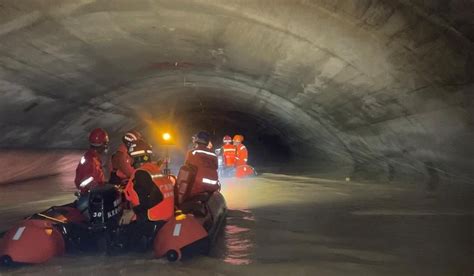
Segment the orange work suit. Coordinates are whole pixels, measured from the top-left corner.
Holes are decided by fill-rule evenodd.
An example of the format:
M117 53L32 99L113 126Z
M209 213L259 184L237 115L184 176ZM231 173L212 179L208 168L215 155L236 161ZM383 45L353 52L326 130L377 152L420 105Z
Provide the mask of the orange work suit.
M236 148L234 145L230 144L226 144L222 146L222 149L223 163L225 167L233 167L235 166L236 156Z
M235 167L246 165L248 160L248 152L246 147L242 144L236 146L236 152L235 163Z

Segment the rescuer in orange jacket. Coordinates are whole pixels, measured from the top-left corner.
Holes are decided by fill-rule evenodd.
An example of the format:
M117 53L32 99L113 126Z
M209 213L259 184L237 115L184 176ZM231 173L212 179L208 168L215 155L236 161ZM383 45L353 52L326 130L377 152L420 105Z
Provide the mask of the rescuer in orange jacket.
M238 166L246 165L248 161L248 153L247 149L243 143L244 137L241 135L235 135L233 138L233 143L236 148L235 165L235 167L240 167Z
M131 204L137 220L125 227L125 236L128 236L129 246L144 250L149 246L155 235L155 231L174 215L174 188L173 183L170 178L162 174L160 166L152 161L152 154L151 146L143 140L139 140L131 145L128 152L133 159L133 165L136 170L128 182L124 191L126 198Z
M232 144L232 139L230 136L226 135L225 137L224 135L223 141L224 145L222 147L222 151L223 161L224 167L230 168L235 166L236 156L236 146Z
M105 184L106 180L105 178L101 160L101 155L107 152L109 140L107 132L100 128L96 128L89 134L89 140L90 148L81 158L76 170L75 180L74 180L76 187L80 190L81 194L85 194L92 188Z
M76 173L74 182L79 192L77 201L75 203L76 208L88 218L88 213L87 211L89 204L89 190L99 186L104 185L106 181L100 156L107 152L109 140L107 132L100 128L93 129L89 136L90 149L82 156L76 169Z
M216 154L211 151L208 147L210 143L210 134L204 131L200 131L196 136L195 141L196 146L192 149L188 151L185 162L186 165L196 168L196 174L194 178L194 182L189 196L190 198L196 195L207 192L211 193L219 189L217 168L218 170L218 162Z
M145 219L151 221L165 221L174 215L174 196L173 183L168 177L161 174L161 167L151 161L152 153L151 147L144 140L139 140L131 146L129 150L129 154L133 159L133 165L136 169L133 175L130 179L125 189L125 195L127 200L131 202L134 211L138 219Z
M120 144L116 152L112 155L111 160L111 171L110 176L109 183L114 184L126 184L134 172L133 163L133 159L128 152L128 148L135 142L142 138L142 135L138 131L133 130L126 132L122 139L123 144Z

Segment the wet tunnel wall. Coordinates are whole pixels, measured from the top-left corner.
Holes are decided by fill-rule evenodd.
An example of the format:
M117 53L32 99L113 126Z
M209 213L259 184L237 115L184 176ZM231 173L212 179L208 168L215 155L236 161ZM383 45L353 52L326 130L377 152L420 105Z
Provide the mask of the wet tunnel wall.
M258 165L279 164L284 167L315 172L330 172L337 176L386 181L404 180L470 182L474 172L473 75L474 5L472 1L380 1L372 0L350 1L161 1L145 0L19 1L0 1L0 144L2 148L33 149L74 149L87 147L86 137L89 130L97 126L107 128L116 144L123 132L131 128L149 129L149 121L172 123L183 138L204 127L214 134L216 143L224 133L243 133Z

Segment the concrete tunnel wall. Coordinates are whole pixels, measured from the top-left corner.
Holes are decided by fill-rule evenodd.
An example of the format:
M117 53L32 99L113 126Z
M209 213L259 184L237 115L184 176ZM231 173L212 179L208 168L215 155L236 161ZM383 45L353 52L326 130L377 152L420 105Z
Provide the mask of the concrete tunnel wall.
M96 0L69 1L50 0L46 1L1 1L0 7L0 146L4 148L25 148L68 149L85 147L88 130L98 126L107 128L116 143L123 132L133 127L145 128L147 120L174 120L185 136L200 128L207 128L217 135L237 130L243 132L256 154L262 149L267 153L285 151L274 160L282 162L287 158L293 167L301 167L314 172L332 172L339 176L376 180L390 180L472 182L474 169L473 76L474 5L472 1L380 1L372 0L350 1L210 1Z

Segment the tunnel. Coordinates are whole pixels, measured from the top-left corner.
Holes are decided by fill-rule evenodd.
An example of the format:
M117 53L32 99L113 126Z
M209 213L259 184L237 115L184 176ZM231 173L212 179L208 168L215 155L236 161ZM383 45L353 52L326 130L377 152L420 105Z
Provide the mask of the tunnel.
M121 143L122 134L131 129L137 129L154 138L158 129L170 129L176 137L174 165L178 168L193 134L201 130L209 131L214 146L220 146L224 135L243 134L250 154L249 161L259 174L292 187L299 177L317 177L330 187L333 180L364 193L371 200L378 197L377 189L415 189L414 193L435 206L441 201L454 202L461 213L446 211L448 229L452 219L460 218L461 223L451 227L455 232L442 235L463 237L453 243L462 247L446 247L447 253L459 249L463 256L459 261L438 263L443 269L407 270L395 275L472 273L472 234L474 163L474 2L467 0L370 0L220 1L198 0L67 0L21 1L5 0L0 2L0 143L4 175L0 176L5 198L24 182L67 174L72 176L82 150L88 147L87 137L92 128L101 127L109 133L112 149ZM344 273L324 266L321 274L338 275ZM299 275L315 275L309 269L295 271ZM321 209L325 216L333 215L329 205ZM365 274L357 267L348 267L347 271ZM391 275L388 271L378 270L374 275ZM74 188L69 176L68 182L59 185ZM426 263L437 263L435 256ZM252 273L266 269L258 266ZM435 252L444 250L433 245ZM435 234L426 239L437 239Z

